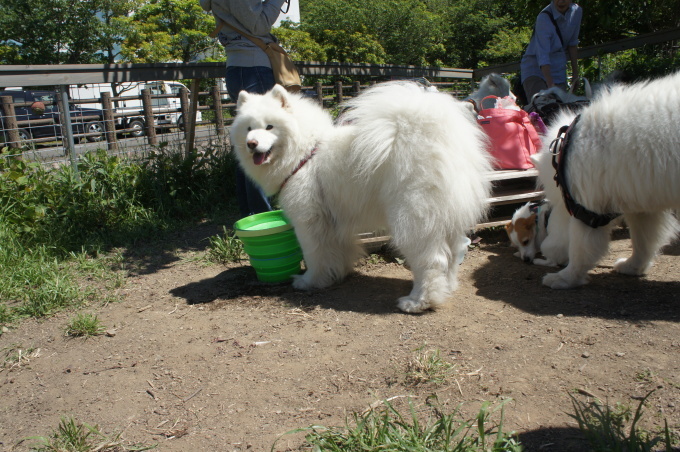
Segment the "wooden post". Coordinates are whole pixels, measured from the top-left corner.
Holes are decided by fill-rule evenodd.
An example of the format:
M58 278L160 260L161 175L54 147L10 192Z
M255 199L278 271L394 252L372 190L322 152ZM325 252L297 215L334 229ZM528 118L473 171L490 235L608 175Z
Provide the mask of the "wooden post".
M186 139L187 130L186 125L187 119L190 113L190 109L189 90L186 87L180 88L179 94L180 104L181 116L183 123L183 132Z
M319 82L317 81L315 85L315 89L317 97L319 104L323 106L323 88L321 82Z
M342 83L343 82L339 81L335 83L336 95L336 100L338 104L342 103L343 99L343 88Z
M183 115L184 119L186 147L186 152L187 154L195 148L195 140L196 113L198 104L198 93L201 79L193 79L191 84L190 101L190 108L187 116ZM186 91L186 89L182 89L181 91Z
M19 135L15 111L13 103L13 98L10 96L2 96L1 98L2 109L4 117L4 126L6 135L9 139L7 143L10 148L21 148L22 144Z
M221 94L218 86L216 84L212 89L212 97L214 106L215 116L215 122L216 132L218 136L224 135L224 121Z
M359 81L355 81L353 84L353 89L354 91L353 96L355 97L359 95L361 90Z
M111 92L103 92L101 95L101 101L103 108L104 123L106 132L105 135L107 143L107 149L110 151L114 151L118 150L118 145L117 141L115 123L113 113L113 107L111 99Z
M156 133L155 122L152 109L151 90L147 88L142 90L142 96L143 110L145 119L145 123L147 139L149 145L154 146L158 145L158 141Z
M70 109L68 98L68 85L59 85L57 92L57 96L62 134L62 143L65 143L65 150L70 159L71 165L77 180L79 180L79 175L75 152L75 145L71 120Z

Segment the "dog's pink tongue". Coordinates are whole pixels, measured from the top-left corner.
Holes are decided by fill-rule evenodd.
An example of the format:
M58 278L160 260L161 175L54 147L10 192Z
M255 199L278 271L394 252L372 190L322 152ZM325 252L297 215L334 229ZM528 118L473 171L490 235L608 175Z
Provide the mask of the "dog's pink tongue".
M266 157L266 153L256 152L253 155L253 161L255 165L260 165L265 162Z

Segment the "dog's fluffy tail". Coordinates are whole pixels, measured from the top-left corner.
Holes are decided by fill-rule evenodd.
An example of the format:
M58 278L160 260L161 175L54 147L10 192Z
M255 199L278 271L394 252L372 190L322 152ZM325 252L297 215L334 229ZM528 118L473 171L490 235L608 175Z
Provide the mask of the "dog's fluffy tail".
M381 167L388 159L403 158L406 149L417 151L420 157L431 156L433 152L438 153L443 146L456 159L466 154L476 154L471 163L483 170L490 170L487 153L480 151L486 144L486 136L476 123L475 118L468 105L444 93L427 91L419 84L412 82L389 82L376 85L345 104L347 109L343 116L343 122L349 123L358 128L354 142L355 169L365 172L372 172Z
M427 91L414 82L390 82L376 85L347 103L348 109L343 118L356 129L350 161L356 175L365 180L380 172L382 181L386 178L392 182L395 190L410 190L423 196L443 197L433 201L455 206L452 210L458 210L455 220L469 225L480 218L480 213L484 211L490 188L486 174L492 170L489 155L486 149L486 136L476 122L475 117L467 103L460 101L445 93Z

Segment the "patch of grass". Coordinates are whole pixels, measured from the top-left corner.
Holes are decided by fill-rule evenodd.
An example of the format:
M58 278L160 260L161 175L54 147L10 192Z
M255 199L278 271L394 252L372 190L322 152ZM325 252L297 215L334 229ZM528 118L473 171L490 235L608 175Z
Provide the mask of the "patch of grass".
M70 320L66 329L66 335L73 337L91 337L101 335L105 329L96 315L85 313L79 313Z
M350 422L343 428L316 425L306 428L294 430L283 435L305 432L305 444L301 447L311 447L313 451L336 452L410 451L431 452L472 452L491 451L498 452L523 451L521 444L513 437L514 433L503 432L504 406L511 399L506 399L494 407L488 402L483 403L477 416L471 419L464 419L460 414L461 404L450 414L443 414L437 409L431 408L430 419L423 421L410 399L408 415L404 415L388 401L384 401L380 407L370 409L362 413L354 413ZM498 423L492 422L492 416L500 416Z
M647 368L638 372L635 377L635 380L639 382L651 382L654 376L651 370Z
M97 425L91 426L77 421L73 418L62 418L58 427L47 437L39 437L29 438L40 442L38 444L31 446L31 450L42 452L107 452L140 451L154 449L156 445L149 446L125 445L120 439L121 433L116 434L109 436L101 432Z
M0 323L7 324L19 317L43 317L69 306L77 305L83 301L88 293L73 282L74 274L51 255L50 249L43 245L27 248L21 244L14 233L0 223L0 272L3 276L0 281Z
M383 264L387 262L385 258L381 255L376 253L371 253L366 259L366 263L371 264Z
M210 237L207 256L208 261L219 263L225 263L238 262L246 257L244 250L242 241L238 237L234 236L233 232L223 226L223 234Z
M594 452L646 452L660 449L655 449L659 444L664 444L666 449L661 449L669 452L673 450L672 439L667 423L662 437L640 428L638 423L642 417L645 402L655 390L652 390L641 400L634 413L631 408L618 403L613 407L606 403L597 400L588 403L579 401L569 393L575 413L569 415L577 421L580 428Z
M26 348L16 344L0 350L0 359L2 359L2 365L0 366L0 370L7 369L11 370L22 366L22 365L30 363L31 359L39 357L41 349L39 348L30 347Z
M446 383L452 377L455 365L446 361L441 356L441 352L439 349L427 350L422 346L416 350L416 355L407 364L407 368L405 381L408 386L415 386L428 383L439 385Z

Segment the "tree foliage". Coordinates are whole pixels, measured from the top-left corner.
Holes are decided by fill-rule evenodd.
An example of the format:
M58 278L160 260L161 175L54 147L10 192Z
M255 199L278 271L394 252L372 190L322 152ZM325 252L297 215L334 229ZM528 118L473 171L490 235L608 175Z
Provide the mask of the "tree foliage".
M528 42L536 17L549 0L514 0L502 2L487 0L300 0L301 24L285 22L273 32L296 60L426 65L471 68L517 60ZM44 64L114 62L119 61L141 63L206 60L215 61L225 58L221 48L209 35L215 26L212 15L204 13L196 0L0 0L0 64ZM680 0L600 0L583 3L584 15L580 45L598 44L622 38L680 26ZM631 67L645 58L662 66L672 65L677 59L677 49L668 49L665 56L656 48L632 52L626 63Z
M128 33L122 47L121 54L124 61L136 63L148 63L166 61L189 62L212 46L213 42L208 36L214 28L215 24L211 15L205 14L196 0L154 0L147 2L142 2L130 17L125 21L128 26Z
M114 33L100 18L99 13L111 9L112 0L87 0L83 1L61 0L0 0L0 7L3 12L0 16L0 39L3 49L1 53L4 64L37 64L94 63L106 61L103 50L107 48L107 39Z

